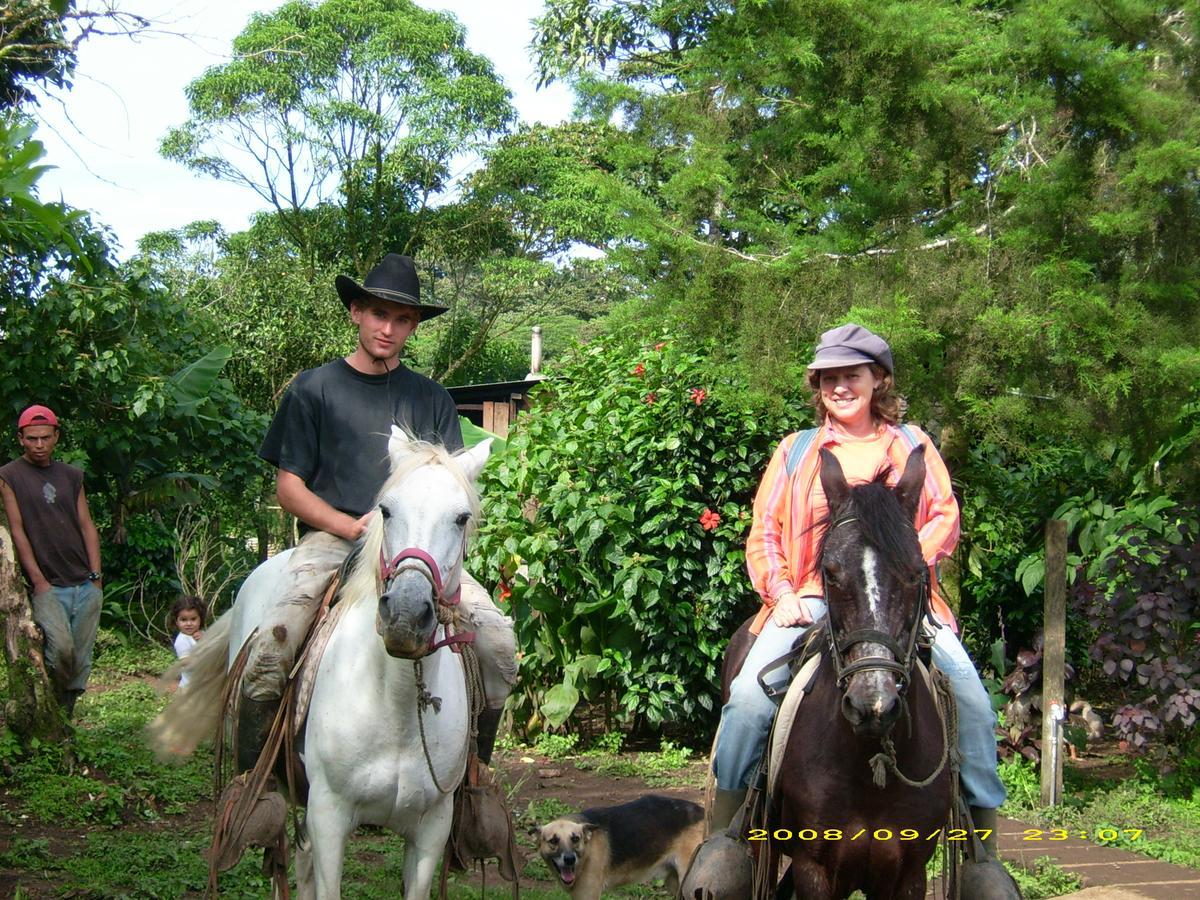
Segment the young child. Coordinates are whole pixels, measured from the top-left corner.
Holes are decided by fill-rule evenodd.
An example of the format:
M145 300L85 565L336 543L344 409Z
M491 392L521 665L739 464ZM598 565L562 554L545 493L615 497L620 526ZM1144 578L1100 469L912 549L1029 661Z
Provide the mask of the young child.
M181 595L173 604L167 621L179 630L172 644L178 658L183 658L193 649L197 641L202 635L202 629L207 611L206 603L200 598L192 595ZM185 673L180 680L180 689L187 685L189 677Z

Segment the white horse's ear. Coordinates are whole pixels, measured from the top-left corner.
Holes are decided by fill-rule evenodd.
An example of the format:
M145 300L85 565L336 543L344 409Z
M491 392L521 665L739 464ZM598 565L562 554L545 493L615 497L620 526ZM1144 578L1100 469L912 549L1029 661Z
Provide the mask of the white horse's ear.
M476 480L490 455L494 438L488 438L478 443L470 449L464 451L458 456L458 460L467 478L472 481Z
M409 455L410 451L411 438L403 429L392 423L388 444L388 453L393 469Z

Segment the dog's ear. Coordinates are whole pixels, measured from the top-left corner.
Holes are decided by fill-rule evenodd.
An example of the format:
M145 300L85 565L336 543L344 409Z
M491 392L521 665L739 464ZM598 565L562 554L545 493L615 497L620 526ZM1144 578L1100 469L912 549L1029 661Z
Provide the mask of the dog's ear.
M527 829L527 833L531 836L540 840L541 834L541 826L537 824L533 824Z
M585 840L590 840L596 830L598 830L600 826L594 823L582 823L581 827Z

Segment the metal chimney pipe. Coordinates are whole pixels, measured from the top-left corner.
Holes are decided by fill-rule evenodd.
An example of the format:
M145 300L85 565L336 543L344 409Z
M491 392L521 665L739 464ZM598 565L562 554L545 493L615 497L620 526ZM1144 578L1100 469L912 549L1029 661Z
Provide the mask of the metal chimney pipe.
M531 364L530 371L525 380L531 380L543 377L540 372L542 360L542 329L540 325L536 325L532 327L531 346Z

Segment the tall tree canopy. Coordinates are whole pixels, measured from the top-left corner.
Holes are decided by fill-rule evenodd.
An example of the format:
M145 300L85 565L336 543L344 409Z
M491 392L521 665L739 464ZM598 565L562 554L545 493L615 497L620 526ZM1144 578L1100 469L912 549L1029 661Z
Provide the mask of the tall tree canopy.
M164 138L161 152L195 170L251 188L274 209L291 241L312 260L316 250L331 241L362 275L388 250L408 248L414 239L418 217L449 184L451 159L476 147L479 140L506 128L513 116L508 93L486 58L466 50L464 29L451 15L424 9L409 0L291 0L272 13L255 14L233 45L233 62L210 69L187 88L191 118Z
M943 0L756 0L750 2L549 0L535 43L543 79L570 78L593 120L620 122L624 140L611 190L627 217L631 237L619 254L644 279L655 305L673 310L692 329L727 332L763 387L795 382L816 332L849 314L885 331L896 345L916 415L1020 447L1044 437L1131 433L1148 449L1170 432L1175 412L1200 380L1200 325L1196 313L1200 133L1195 28L1200 5L1189 1L1166 7L1141 0L1008 0L1002 3Z

